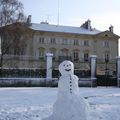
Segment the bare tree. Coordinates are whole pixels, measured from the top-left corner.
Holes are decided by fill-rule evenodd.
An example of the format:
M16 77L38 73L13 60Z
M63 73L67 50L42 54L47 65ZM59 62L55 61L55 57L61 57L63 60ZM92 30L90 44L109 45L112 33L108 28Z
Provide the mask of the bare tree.
M4 55L8 54L12 54L17 55L23 54L24 49L26 44L25 43L23 39L24 39L23 36L24 36L22 31L20 29L16 29L10 30L12 29L8 27L13 23L15 24L20 23L22 24L26 22L26 18L23 11L23 4L17 0L0 0L0 29L1 45L1 49L0 62L0 66L2 69L4 59Z
M17 22L22 22L26 19L25 18L23 11L23 4L17 0L0 0L0 26L5 26L12 23Z

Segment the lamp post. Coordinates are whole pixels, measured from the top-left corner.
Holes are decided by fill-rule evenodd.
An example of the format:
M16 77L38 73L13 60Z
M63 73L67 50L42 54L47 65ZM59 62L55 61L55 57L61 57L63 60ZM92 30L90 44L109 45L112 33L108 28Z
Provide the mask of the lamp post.
M108 76L108 66L107 66L109 61L109 57L108 54L105 58L105 75L106 83L106 87L108 84L108 78L107 80Z

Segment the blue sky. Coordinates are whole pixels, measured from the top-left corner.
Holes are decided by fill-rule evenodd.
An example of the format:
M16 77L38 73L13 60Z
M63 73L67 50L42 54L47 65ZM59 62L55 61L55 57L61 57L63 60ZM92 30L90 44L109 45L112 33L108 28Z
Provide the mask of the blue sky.
M114 32L119 35L120 35L120 0L59 0L59 23L60 25L79 26L85 21L88 19L92 20L91 21L92 27L94 27L98 29L103 31L108 29L110 25L113 25L114 27ZM42 21L48 20L50 24L57 24L58 22L58 0L20 0L24 5L24 10L26 14L27 15L31 14L32 16L32 22L39 23Z

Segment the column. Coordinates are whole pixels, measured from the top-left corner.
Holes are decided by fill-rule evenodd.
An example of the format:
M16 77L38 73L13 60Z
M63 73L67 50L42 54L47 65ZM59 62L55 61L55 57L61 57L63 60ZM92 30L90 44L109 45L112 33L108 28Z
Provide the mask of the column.
M97 56L95 55L90 55L91 67L90 66L91 72L91 88L93 85L93 83L96 87L96 62Z
M117 86L120 87L120 56L116 57L117 67L116 65L117 69Z
M46 54L47 58L47 69L46 78L50 80L51 78L52 80L52 62L53 54L52 53L48 53Z

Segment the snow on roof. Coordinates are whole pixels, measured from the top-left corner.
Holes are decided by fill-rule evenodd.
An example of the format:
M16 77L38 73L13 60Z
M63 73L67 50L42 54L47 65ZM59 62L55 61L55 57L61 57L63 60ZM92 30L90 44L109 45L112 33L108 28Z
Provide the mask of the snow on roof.
M32 23L31 29L39 31L54 32L60 32L64 33L62 32L66 33L79 34L83 34L94 35L100 33L101 31L94 29L89 30L82 27L75 27L69 26L55 25L47 24L43 24L39 23L41 24L36 23Z

